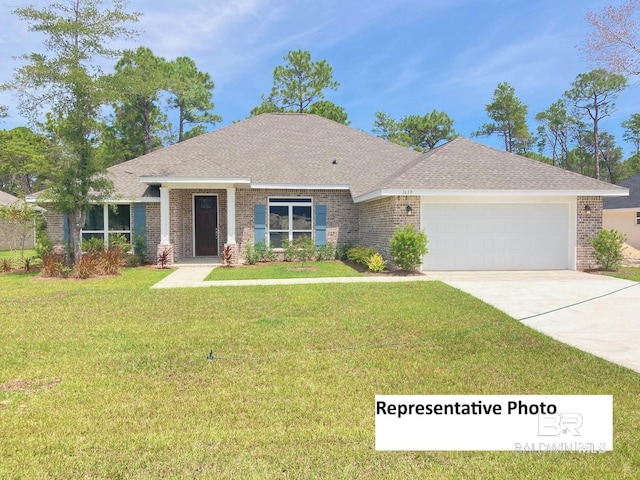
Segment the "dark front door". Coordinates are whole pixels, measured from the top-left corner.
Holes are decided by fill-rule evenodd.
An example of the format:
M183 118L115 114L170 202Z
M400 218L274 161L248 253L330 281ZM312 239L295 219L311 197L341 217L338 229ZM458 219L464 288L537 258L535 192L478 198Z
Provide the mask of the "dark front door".
M218 256L218 243L217 232L218 228L217 211L217 196L194 196L194 219L195 241L195 256Z

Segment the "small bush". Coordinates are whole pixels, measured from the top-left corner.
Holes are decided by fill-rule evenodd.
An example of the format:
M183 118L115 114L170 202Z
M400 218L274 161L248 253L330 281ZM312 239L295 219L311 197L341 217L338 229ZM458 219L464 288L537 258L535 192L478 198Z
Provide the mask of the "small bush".
M623 260L622 246L626 240L626 236L613 229L609 230L602 229L596 236L589 239L589 241L594 248L596 261L605 271L614 271L619 269Z
M345 244L340 244L336 247L335 254L335 258L336 258L340 260L347 260L348 258L348 252L352 247L353 249L353 244L349 243L343 243Z
M258 262L260 257L259 258L259 253L257 252L256 251L253 244L248 242L246 245L245 251L243 256L247 264L252 265Z
M424 232L415 230L413 224L407 224L402 227L396 227L395 231L390 242L390 253L395 264L404 270L410 271L415 270L422 262L422 257L427 254L427 237Z
M63 277L63 269L66 269L68 275L68 268L65 264L65 257L63 253L50 252L43 255L42 262L41 273L43 277Z
M92 238L82 240L82 248L83 252L90 253L98 253L104 251L104 239L97 237L90 237Z
M311 260L315 257L316 253L316 247L314 241L309 237L303 237L298 239L294 242L295 250L295 257L303 263Z
M120 247L115 248L110 248L102 253L98 258L98 273L105 275L119 275L123 262L124 254Z
M109 237L109 249L120 249L123 253L127 253L131 250L131 246L129 240L127 236L123 234L110 234Z
M295 261L297 257L296 252L296 247L295 242L286 239L282 241L283 257L283 261L288 262Z
M11 259L7 258L2 258L0 261L0 271L5 272L9 272L11 271L13 267L13 263Z
M37 258L43 259L44 255L52 252L54 248L54 243L45 235L43 235L38 238L38 241L35 246L36 254Z
M384 271L386 267L386 263L387 263L379 253L376 253L370 257L367 264L369 271L376 273L380 273Z
M171 257L171 247L165 247L158 255L155 263L159 265L161 269L163 269L167 268L169 262Z
M147 263L147 250L146 239L144 235L134 235L134 245L133 249L134 251L134 255L139 259L139 265L143 265L143 264Z
M229 245L225 245L222 251L222 256L223 266L226 267L230 267L233 259L233 254L232 247Z
M127 267L132 268L140 266L142 264L141 260L139 256L135 254L128 254L124 256L124 265Z
M318 261L334 260L336 256L336 249L331 243L327 243L318 247L317 246L315 259Z
M347 259L363 266L368 267L368 263L370 258L378 252L373 248L359 245L349 249L347 252Z
M274 252L272 244L267 245L266 240L256 243L254 247L259 259L258 261L269 262L273 262L277 260L278 256L276 252Z
M88 252L83 254L79 260L75 264L73 269L76 277L82 279L86 279L92 277L98 273L98 268L101 254L96 252Z

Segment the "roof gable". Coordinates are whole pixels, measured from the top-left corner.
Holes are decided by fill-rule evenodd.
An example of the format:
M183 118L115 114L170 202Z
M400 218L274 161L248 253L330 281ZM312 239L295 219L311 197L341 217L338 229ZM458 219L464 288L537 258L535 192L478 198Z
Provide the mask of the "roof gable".
M2 191L0 191L0 206L8 206L14 203L19 201L20 200L16 197L6 192Z

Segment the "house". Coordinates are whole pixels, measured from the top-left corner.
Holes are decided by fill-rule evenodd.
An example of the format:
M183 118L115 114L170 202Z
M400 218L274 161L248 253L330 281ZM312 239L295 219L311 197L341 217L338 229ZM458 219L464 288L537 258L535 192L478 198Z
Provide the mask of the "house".
M283 240L309 236L318 244L360 244L374 247L389 259L389 241L396 226L411 223L427 232L430 252L424 257L423 270L585 269L595 267L592 249L587 240L602 227L602 197L627 195L628 190L480 144L461 137L423 154L315 115L307 114L263 114L108 168L117 192L112 201L89 210L82 237L100 236L107 240L110 233L145 237L151 258L163 250L171 251L171 262L194 257L218 256L226 245L233 251L233 261L240 263L247 244L266 240L278 248ZM55 221L49 213L49 233L57 242L63 242L65 219L60 215Z
M5 250L32 249L35 244L35 229L33 221L17 223L0 218L0 251ZM3 191L0 191L0 208L15 205L20 205L22 201L16 197Z
M623 197L613 197L604 199L603 224L603 228L608 229L614 229L626 235L628 244L637 249L640 249L640 173L618 184L618 185L629 190L629 196Z

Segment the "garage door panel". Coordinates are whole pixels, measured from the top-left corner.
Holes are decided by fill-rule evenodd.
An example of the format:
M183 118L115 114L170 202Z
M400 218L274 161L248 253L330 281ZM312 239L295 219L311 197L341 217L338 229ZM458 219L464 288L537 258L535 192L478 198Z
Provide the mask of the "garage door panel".
M425 256L423 268L427 270L519 270L542 269L565 269L569 267L569 205L564 203L552 204L435 204L423 203L422 208L423 227L429 239L429 253Z

